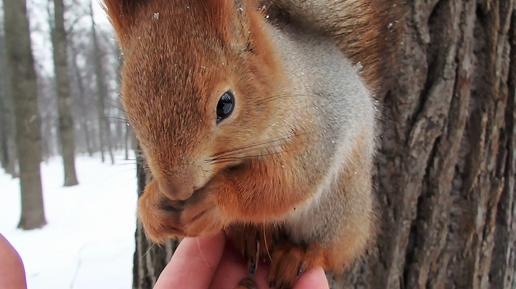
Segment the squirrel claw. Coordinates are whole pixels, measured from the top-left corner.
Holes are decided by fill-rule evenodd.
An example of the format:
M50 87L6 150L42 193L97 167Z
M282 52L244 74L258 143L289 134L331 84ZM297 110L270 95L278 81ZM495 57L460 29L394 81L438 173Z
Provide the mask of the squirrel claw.
M268 279L270 285L275 285L276 289L283 289L292 288L299 278L302 273L314 267L323 265L324 259L321 249L317 243L313 242L306 245L284 245L277 247L274 251L272 258L271 267L269 270Z
M256 284L253 280L254 275L257 267L257 265L256 261L250 261L249 264L249 277L245 278L240 281L235 289L258 289L258 287Z
M299 264L298 270L297 273L298 278L305 270L305 269L303 265L304 264Z
M255 282L250 278L244 278L239 282L237 287L234 289L256 289L258 288Z
M248 224L234 224L229 227L227 231L228 236L232 241L236 249L240 251L245 260L252 263L255 263L262 259L269 260L272 253L280 237L278 228L272 226Z

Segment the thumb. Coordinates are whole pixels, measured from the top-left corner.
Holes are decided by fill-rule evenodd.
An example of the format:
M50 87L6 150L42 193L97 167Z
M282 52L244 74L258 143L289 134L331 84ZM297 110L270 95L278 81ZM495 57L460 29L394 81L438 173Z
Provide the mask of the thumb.
M293 289L329 289L329 287L327 279L323 269L321 267L317 267L309 270L300 276L300 277Z
M6 239L0 234L0 288L6 288L19 289L26 288L26 284L25 275L23 264L21 259L16 251Z
M181 242L169 263L161 274L154 288L155 289L184 288L199 289L208 288L221 257L225 242L225 236L222 232L214 236L202 238L186 238Z

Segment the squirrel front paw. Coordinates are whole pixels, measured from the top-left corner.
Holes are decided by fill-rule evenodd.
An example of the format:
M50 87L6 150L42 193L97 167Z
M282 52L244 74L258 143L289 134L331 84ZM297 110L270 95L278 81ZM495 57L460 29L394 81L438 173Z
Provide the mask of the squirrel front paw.
M158 243L162 242L165 237L195 237L215 234L223 228L223 221L215 202L214 196L207 190L202 190L196 191L188 200L171 200L160 192L156 182L151 181L146 187L144 193L140 198L138 205L138 216L149 238L153 241Z

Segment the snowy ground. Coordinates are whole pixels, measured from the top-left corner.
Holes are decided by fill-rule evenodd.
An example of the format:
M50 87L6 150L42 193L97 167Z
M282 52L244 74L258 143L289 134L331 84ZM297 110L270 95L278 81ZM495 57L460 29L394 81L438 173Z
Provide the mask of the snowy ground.
M20 213L19 179L14 179L0 170L0 231L12 244L17 249L25 263L29 289L48 288L58 289L62 288L73 289L131 288L134 241L136 201L136 176L134 160L124 161L122 156L118 157L115 165L101 164L100 159L81 156L76 159L76 167L80 185L68 188L62 187L63 179L61 159L57 157L41 165L47 225L41 229L30 231L23 231L16 228Z

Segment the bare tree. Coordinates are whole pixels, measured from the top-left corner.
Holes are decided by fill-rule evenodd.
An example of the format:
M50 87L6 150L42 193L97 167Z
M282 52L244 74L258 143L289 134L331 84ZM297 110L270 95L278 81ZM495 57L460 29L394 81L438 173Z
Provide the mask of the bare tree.
M119 114L117 118L118 120L118 124L117 129L120 130L120 136L122 135L121 131L125 130L123 134L123 141L121 136L119 139L123 144L124 149L125 153L125 160L129 160L129 151L133 150L133 146L135 137L130 125L129 124L122 106L121 98L119 96L117 99L117 106ZM116 43L114 49L117 56L117 60L118 60L116 72L117 91L118 95L120 94L121 74L120 74L123 61L119 45Z
M333 288L401 289L406 288L514 288L516 242L515 200L516 82L516 0L441 0L437 1L407 1L405 20L392 25L404 24L404 36L396 84L392 89L377 96L382 112L382 132L380 136L375 180L380 217L378 241L365 258L344 274L342 282L332 284ZM164 265L170 258L176 244L164 247L150 246L145 237L142 228L137 226L133 288L151 288ZM139 159L138 175L140 194L148 177L145 173L143 160Z
M3 35L0 33L0 162L3 169L14 178L18 176L16 165L17 161L16 154L14 122L14 116L10 93L8 75L6 67L6 63L4 47L5 43Z
M10 174L13 178L18 177L16 166L16 149L14 143L14 131L13 120L14 116L12 111L12 107L9 102L9 95L2 92L0 92L0 162L2 167L6 173Z
M58 119L58 135L60 140L61 150L64 168L64 186L73 186L78 184L75 166L75 153L74 128L73 119L71 113L70 92L68 72L67 39L64 23L64 7L63 0L54 0L54 22L51 26L51 32L53 48L53 55L57 97Z
M111 128L106 112L106 103L108 100L108 90L105 79L104 71L101 58L102 54L100 48L94 18L92 2L90 4L90 14L92 23L91 30L92 28L93 50L93 61L95 72L96 85L98 96L99 131L99 138L102 161L105 162L104 153L106 149L108 151L112 164L114 164L114 158L111 140Z
M125 124L125 114L118 106L117 97L116 69L120 53L114 44L112 28L102 25L97 25L93 19L90 1L75 1L71 9L62 8L62 0L34 2L36 11L46 9L48 13L51 30L49 35L45 26L47 19L35 16L31 27L33 36L50 40L55 51L54 74L46 69L46 59L34 62L34 68L36 72L38 97L38 107L41 123L41 137L42 159L47 160L58 154L62 155L65 168L65 185L71 184L74 177L66 176L76 167L65 159L74 154L87 153L91 156L98 152L107 153L110 160L114 163L114 150L122 150L132 137ZM0 53L0 163L5 170L15 176L18 170L16 157L14 110L9 91L11 85L6 85L7 73L5 66L6 58ZM33 51L36 57L47 57L46 47L39 47ZM0 39L0 46L6 45L1 34ZM60 55L57 51L65 51L65 55ZM67 138L71 146L63 143ZM67 16L61 16L65 9ZM67 99L58 96L68 95ZM130 152L126 148L126 156Z
M59 142L58 131L59 123L58 125L59 117L57 111L56 113L57 102L55 86L55 76L45 72L42 68L36 68L38 83L38 110L40 114L41 121L42 143L42 152L43 160L45 161L49 160L52 156L59 154Z
M79 123L81 131L84 136L84 140L86 145L86 149L89 156L93 156L93 149L90 136L90 129L88 120L87 107L85 97L85 90L83 82L84 81L79 68L77 58L78 53L75 48L74 49L72 45L71 51L72 49L72 60L71 62L73 71L77 82L78 98L77 104L79 105L80 115L81 115L81 119Z
M41 143L40 120L38 109L37 80L31 48L31 42L27 15L26 4L24 0L3 0L5 37L7 52L9 76L14 107L16 127L16 141L18 152L18 159L19 163L22 211L18 227L25 229L40 228L46 224L43 202L40 172L41 152Z

